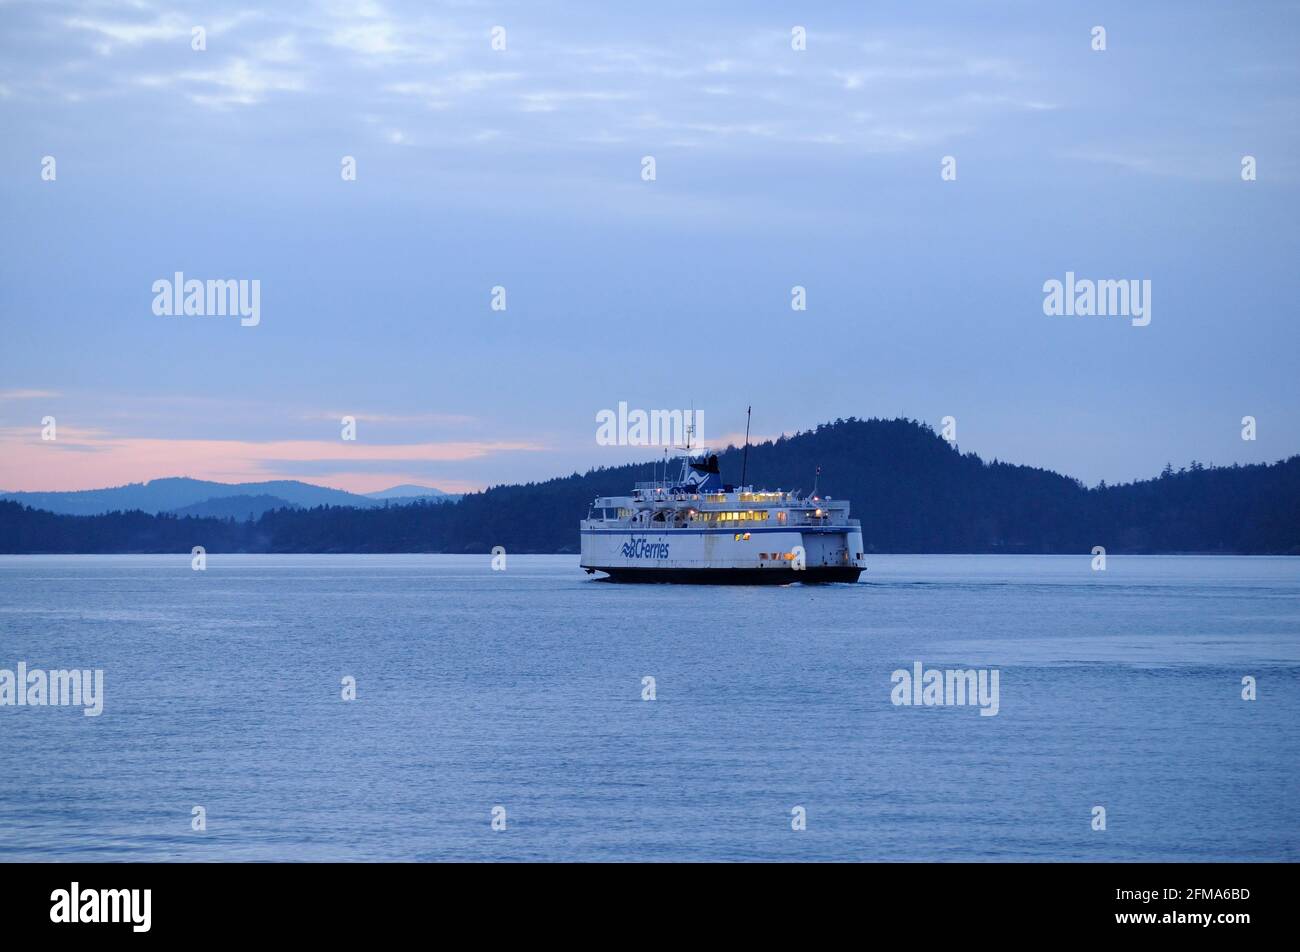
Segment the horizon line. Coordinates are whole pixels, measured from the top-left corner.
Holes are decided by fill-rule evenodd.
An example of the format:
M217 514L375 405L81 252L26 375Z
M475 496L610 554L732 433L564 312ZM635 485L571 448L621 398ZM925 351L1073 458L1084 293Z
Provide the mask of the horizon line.
M185 479L225 486L255 486L268 483L289 482L365 497L404 486L416 486L452 496L461 496L482 493L495 488L538 484L566 478L570 475L589 475L599 469L613 469L661 463L660 458L605 465L589 465L585 471L552 475L538 479L468 484L460 481L441 481L441 486L431 486L419 481L418 477L399 477L378 489L360 490L288 475L228 480L186 475L165 475L113 484L70 489L0 489L0 497L31 495L56 495L111 491L136 486L147 486L160 480ZM927 430L961 457L974 456L986 465L1002 465L1031 468L1076 482L1088 489L1126 485L1157 480L1164 471L1124 481L1110 482L1103 478L1091 486L1073 475L1032 463L1012 462L995 457L985 458L976 451L961 451L959 442L944 439L935 426L925 421L903 416L862 418L850 416L750 442L750 448L773 445L779 440L814 435L819 428L835 426L839 423L908 423ZM1218 463L1201 463L1194 459L1172 472L1189 472L1192 464L1211 470L1279 465L1300 456L1300 451L1269 461ZM676 446L648 445L639 447L618 447L623 449L668 450L673 458L696 454ZM741 450L742 446L730 441L724 448L712 451L718 455ZM1172 462L1167 462L1166 467L1172 468Z

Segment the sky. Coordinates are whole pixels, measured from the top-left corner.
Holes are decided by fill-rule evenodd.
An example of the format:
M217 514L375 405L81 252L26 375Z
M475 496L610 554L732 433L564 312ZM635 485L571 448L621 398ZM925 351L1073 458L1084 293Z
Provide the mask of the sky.
M662 456L662 447L600 445L596 414L616 407L701 410L703 441L719 448L743 435L747 405L760 440L844 417L910 417L938 427L950 416L962 451L1053 469L1094 484L1154 476L1164 464L1269 462L1300 452L1300 240L1300 3L677 3L122 3L0 2L0 490L71 490L181 475L229 481L293 478L364 492L411 482L458 492ZM1070 273L1093 280L1150 280L1150 319L1044 314L1044 283ZM185 278L259 281L259 321L154 313L155 281ZM1256 440L1242 440L1242 417L1256 418ZM356 440L343 440L342 416L356 418ZM806 288L806 310L791 309L793 287ZM1242 179L1243 156L1254 157L1255 180Z

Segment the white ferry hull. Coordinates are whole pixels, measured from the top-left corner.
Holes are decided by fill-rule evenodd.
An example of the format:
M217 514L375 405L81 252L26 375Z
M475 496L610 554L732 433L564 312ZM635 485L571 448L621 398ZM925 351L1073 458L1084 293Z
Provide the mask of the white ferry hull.
M629 582L775 584L837 582L856 582L864 568L861 530L857 525L789 528L754 528L747 531L726 529L674 529L661 532L595 528L584 522L581 531L581 566L589 572L605 572L611 580Z

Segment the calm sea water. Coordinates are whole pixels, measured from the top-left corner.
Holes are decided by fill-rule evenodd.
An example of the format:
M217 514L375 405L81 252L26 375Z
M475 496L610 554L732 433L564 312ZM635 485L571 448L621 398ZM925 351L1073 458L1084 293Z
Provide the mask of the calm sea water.
M0 707L0 859L227 860L564 860L862 859L1300 860L1300 559L1111 556L1106 573L1091 572L1089 557L875 557L859 585L769 588L619 586L587 580L572 557L510 556L507 572L491 572L487 556L211 556L206 572L191 572L189 556L0 557L0 667L103 668L106 700L102 717L84 717L78 709ZM890 673L913 665L998 668L1000 714L982 718L975 707L894 707ZM207 809L207 832L190 830L194 805ZM356 677L358 700L340 699L342 677ZM791 831L792 806L806 808L807 830ZM1258 701L1241 700L1245 675L1257 678ZM1107 808L1107 830L1091 830L1093 806ZM643 676L655 678L657 701L641 700ZM505 807L507 830L492 831L491 810Z

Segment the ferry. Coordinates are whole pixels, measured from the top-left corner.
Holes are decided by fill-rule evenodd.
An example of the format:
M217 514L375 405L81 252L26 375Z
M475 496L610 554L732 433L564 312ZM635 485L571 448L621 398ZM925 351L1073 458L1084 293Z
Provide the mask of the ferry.
M865 567L860 521L849 518L849 501L785 491L759 491L750 486L733 486L722 483L717 456L706 451L695 457L688 452L677 458L681 468L677 478L635 483L631 496L597 497L591 505L587 518L580 521L581 567L589 574L604 573L609 581L626 582L769 584L856 582Z

